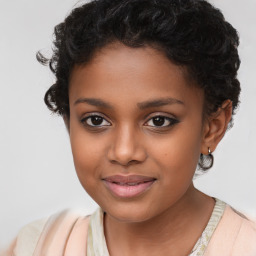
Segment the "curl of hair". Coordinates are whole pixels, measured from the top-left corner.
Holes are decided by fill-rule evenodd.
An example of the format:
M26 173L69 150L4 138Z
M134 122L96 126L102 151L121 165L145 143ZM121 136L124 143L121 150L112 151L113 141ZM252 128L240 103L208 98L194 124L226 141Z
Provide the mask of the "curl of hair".
M240 84L237 78L237 73L240 63L237 48L239 44L239 38L237 32L224 18L221 12L205 0L94 0L72 10L65 20L56 26L54 31L53 54L48 61L42 54L38 53L37 58L43 64L48 63L57 80L45 94L45 102L48 108L54 112L69 118L69 104L68 89L70 75L74 66L88 63L93 57L96 51L113 42L118 41L129 47L139 47L150 46L163 52L168 59L177 65L184 67L190 79L194 81L196 85L203 89L205 97L204 115L207 116L217 111L224 101L228 99L232 101L233 115L238 106L240 90Z

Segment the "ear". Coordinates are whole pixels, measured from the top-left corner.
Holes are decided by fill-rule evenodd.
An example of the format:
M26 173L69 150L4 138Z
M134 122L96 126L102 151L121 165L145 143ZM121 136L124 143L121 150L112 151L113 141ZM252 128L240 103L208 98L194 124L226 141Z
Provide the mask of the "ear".
M216 148L218 144L221 140L226 132L227 128L232 116L232 103L230 100L226 100L218 110L214 113L205 121L202 141L201 148L201 153L205 155L208 155L209 148L212 153Z
M70 132L70 120L68 116L67 115L63 115L63 119L67 130L68 132L69 134Z

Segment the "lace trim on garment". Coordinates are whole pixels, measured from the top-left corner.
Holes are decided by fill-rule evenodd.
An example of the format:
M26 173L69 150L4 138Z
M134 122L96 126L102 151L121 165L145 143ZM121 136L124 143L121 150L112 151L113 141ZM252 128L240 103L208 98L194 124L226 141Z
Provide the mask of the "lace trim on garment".
M198 240L189 256L203 256L205 251L214 232L220 220L223 215L226 205L225 203L220 200L216 199L215 198L216 201L215 206L213 210L212 214L208 223L201 236Z

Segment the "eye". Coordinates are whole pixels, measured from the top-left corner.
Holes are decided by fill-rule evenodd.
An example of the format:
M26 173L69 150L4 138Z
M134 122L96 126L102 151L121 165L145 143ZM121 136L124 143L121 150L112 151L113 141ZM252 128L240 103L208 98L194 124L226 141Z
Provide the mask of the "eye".
M106 119L101 116L97 115L92 115L88 116L82 119L81 122L86 125L89 126L95 127L110 126L110 124Z
M176 119L164 116L156 116L148 120L146 124L147 126L158 127L166 127L174 125L176 123L178 123L178 119L177 121Z

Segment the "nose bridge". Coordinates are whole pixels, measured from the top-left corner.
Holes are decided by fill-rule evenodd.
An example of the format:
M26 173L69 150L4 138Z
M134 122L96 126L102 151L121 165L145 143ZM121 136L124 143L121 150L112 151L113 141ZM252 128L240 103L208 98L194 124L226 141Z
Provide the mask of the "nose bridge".
M117 162L122 165L127 165L132 162L137 161L135 162L140 162L144 160L146 155L142 143L140 143L139 135L139 131L133 126L129 124L124 123L115 129L113 142L110 151L111 151L109 155L111 161L113 161Z

